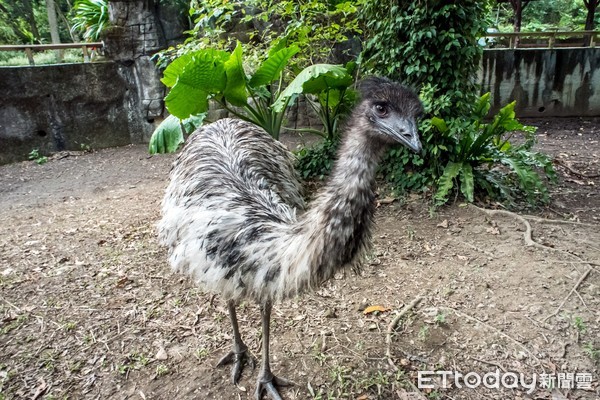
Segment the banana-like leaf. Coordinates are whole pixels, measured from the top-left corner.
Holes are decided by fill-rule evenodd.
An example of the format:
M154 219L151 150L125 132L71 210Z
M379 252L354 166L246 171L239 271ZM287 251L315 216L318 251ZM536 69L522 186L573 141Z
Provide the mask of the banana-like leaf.
M279 78L280 73L282 72L291 57L292 57L300 50L298 46L294 45L282 49L272 54L263 62L249 81L249 86L254 88L266 85Z
M275 39L272 43L267 56L270 57L277 52L287 47L288 43L288 35Z
M193 115L183 121L173 115L170 115L162 121L152 134L149 144L149 154L155 154L174 153L184 141L184 133L190 134L201 126L207 114L201 114L197 115Z
M227 81L224 93L225 99L230 103L235 106L241 107L247 104L248 93L246 86L246 76L243 68L242 55L242 44L239 42L229 58L224 64Z
M332 89L345 89L351 85L353 81L352 77L345 68L339 65L325 64L316 64L306 68L299 73L296 77L280 95L273 105L273 110L277 112L281 112L291 99L302 93L309 94L318 94L324 91Z
M454 185L454 180L458 175L463 165L462 163L449 162L446 166L442 175L438 181L438 189L434 197L436 203L441 204L445 203L447 201L447 197L450 191Z
M176 151L180 145L184 142L184 138L179 118L178 118L173 115L170 115L162 121L152 134L149 144L149 154L155 154L172 153Z
M468 202L474 202L474 179L472 166L469 164L463 164L462 168L460 168L460 176L461 184L460 189L463 194Z

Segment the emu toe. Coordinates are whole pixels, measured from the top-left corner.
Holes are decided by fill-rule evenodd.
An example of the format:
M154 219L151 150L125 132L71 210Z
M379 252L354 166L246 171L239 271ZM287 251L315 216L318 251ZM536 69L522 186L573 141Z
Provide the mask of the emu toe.
M239 350L233 349L227 354L218 361L217 368L228 364L232 364L231 373L231 378L234 385L238 384L241 374L244 365L249 364L254 371L256 364L256 360L250 353L246 346Z
M269 374L268 376L260 376L257 382L257 386L255 394L255 400L261 400L264 392L266 392L267 396L270 400L283 400L279 393L276 387L285 387L292 386L295 384L288 380Z

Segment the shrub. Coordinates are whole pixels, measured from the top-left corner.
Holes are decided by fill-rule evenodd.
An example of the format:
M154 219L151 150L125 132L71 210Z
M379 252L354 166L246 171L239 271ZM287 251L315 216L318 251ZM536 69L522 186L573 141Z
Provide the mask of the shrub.
M306 180L314 179L323 180L330 172L334 162L336 152L339 145L339 137L332 140L326 139L310 147L306 147L300 150L295 153L297 158L296 167L301 177Z
M555 181L556 177L550 157L532 150L535 140L535 127L522 125L515 117L513 102L502 108L488 123L483 122L490 110L490 94L488 93L480 98L469 118L455 118L447 121L435 117L431 119L431 125L445 137L451 136L454 140L453 145L448 148L446 156L448 160L441 175L437 180L437 190L434 199L437 204L446 203L451 192L459 190L467 201L473 202L477 189L484 190L490 197L507 201L513 205L518 198L523 197L531 204L548 201L548 193L543 180L537 171L542 169L551 181ZM522 132L525 138L519 145L510 141L516 132Z
M304 68L285 89L285 70L292 58L299 50L297 45L286 46L286 40L280 40L269 50L268 54L251 76L247 75L244 68L242 47L239 42L234 51L230 52L214 49L206 49L187 53L176 59L165 69L162 82L171 89L165 99L166 107L173 117L166 119L155 131L150 140L149 151L152 153L175 152L189 131L185 126L187 120L193 117L192 122L198 122L202 115L208 111L209 101L215 101L225 110L241 119L258 125L274 138L278 139L288 105L292 104L300 94L310 94L319 98L324 97L329 100L325 104L328 112L323 113L327 127L337 127L337 119L343 109L352 77L344 67L328 64L317 64Z
M440 115L444 118L468 113L471 105L478 98L479 90L475 82L475 77L483 51L477 41L488 25L486 17L489 6L489 1L442 2L435 0L416 1L412 2L396 0L386 2L366 1L362 15L366 38L362 55L364 67L368 72L386 76L410 85L420 87L428 83L435 86L436 96L442 95L449 96L450 100L446 107L440 108Z

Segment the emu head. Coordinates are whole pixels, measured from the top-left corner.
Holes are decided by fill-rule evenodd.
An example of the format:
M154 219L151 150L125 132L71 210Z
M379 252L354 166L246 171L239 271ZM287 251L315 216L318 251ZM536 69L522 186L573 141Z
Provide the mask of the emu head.
M363 117L363 123L367 124L367 130L376 138L387 144L400 143L415 152L420 152L422 148L417 129L417 121L423 112L423 107L417 95L410 89L386 78L376 77L370 77L361 82L359 88L361 96L361 102L358 108Z

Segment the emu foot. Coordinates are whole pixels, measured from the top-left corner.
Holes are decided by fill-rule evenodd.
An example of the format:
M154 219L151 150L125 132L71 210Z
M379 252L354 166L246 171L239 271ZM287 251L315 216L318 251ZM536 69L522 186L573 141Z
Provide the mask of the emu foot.
M249 364L252 367L253 371L256 365L256 360L250 353L248 349L244 344L238 348L235 348L239 346L234 346L234 349L220 359L216 367L220 367L227 364L233 364L231 371L232 384L236 385L238 384L241 374L243 368L245 364Z
M282 400L282 399L276 387L283 387L292 386L295 384L288 380L274 376L272 373L262 373L257 382L257 386L255 394L255 399L258 400L262 399L263 392L266 392L268 398L272 400Z

